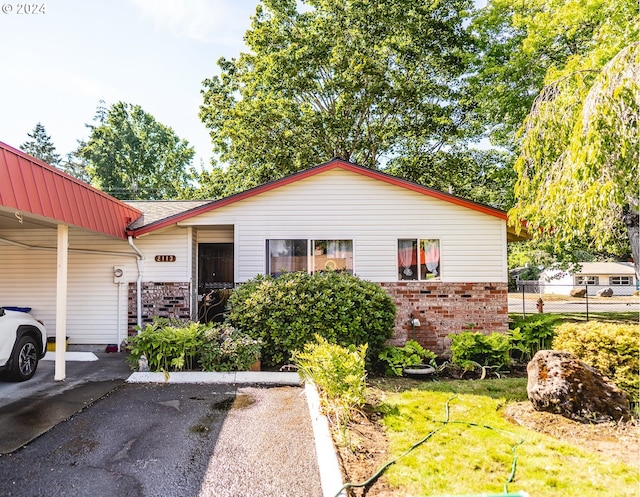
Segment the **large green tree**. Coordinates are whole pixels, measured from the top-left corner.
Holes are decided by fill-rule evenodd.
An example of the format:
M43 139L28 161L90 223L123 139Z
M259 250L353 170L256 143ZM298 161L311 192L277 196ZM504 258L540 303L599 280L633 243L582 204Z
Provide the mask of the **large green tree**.
M536 97L545 85L560 76L559 71L567 74L579 65L588 66L587 59L594 59L590 62L596 69L628 43L637 23L638 3L633 0L490 0L485 7L477 11L470 29L477 49L473 70L467 80L470 97L475 103L468 117L486 131L494 143L517 150L520 143L516 136Z
M26 134L30 139L21 145L20 147L23 151L44 162L55 167L60 166L61 162L60 155L56 153L56 148L52 140L50 135L47 134L45 127L42 123L38 122L31 133Z
M442 2L416 2L412 0L264 0L258 5L252 24L244 37L249 50L235 59L219 61L220 74L204 81L201 119L210 131L214 150L225 167L218 167L200 177L204 190L216 195L229 194L266 182L337 156L373 168L383 166L392 158L413 153L424 155L435 153L449 141L459 137L464 123L464 103L461 99L461 76L467 69L469 41L463 26L471 7L471 0L450 0Z
M449 149L426 155L421 154L401 156L393 159L385 172L430 187L501 209L506 210L514 205L513 184L515 180L515 173L512 166L511 154L503 150L481 150L471 149L454 151Z
M95 125L88 125L91 131L88 141L81 142L76 154L86 165L86 169L94 185L117 198L124 199L168 199L180 197L189 183L188 168L194 156L194 150L187 141L179 138L172 129L156 121L154 117L143 110L140 106L119 102L106 109L101 105L98 109L95 120Z
M639 205L638 190L640 151L638 124L640 113L640 45L638 41L639 15L626 19L626 30L603 31L591 51L568 60L564 66L548 70L546 86L536 98L522 129L522 148L516 167L518 178L515 191L517 203L510 213L511 220L517 227L524 218L534 236L550 238L560 244L578 239L590 242L596 250L610 249L624 240L631 249L635 263L636 277L640 279Z

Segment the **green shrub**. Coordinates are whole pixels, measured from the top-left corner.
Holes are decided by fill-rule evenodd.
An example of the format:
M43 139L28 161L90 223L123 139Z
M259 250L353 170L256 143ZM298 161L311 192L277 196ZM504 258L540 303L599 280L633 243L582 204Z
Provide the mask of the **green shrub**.
M205 329L202 334L202 344L198 362L204 371L235 371L248 370L251 365L260 360L261 352L260 342L226 324L219 324Z
M192 322L188 323L174 322L159 317L152 324L148 324L138 335L129 339L130 354L128 360L135 369L143 354L147 359L150 371L172 371L193 370L197 364L205 371L230 371L247 370L251 364L260 359L260 342L227 325L211 325Z
M294 352L293 361L297 365L300 376L305 380L311 381L317 387L321 403L327 415L339 426L344 428L349 421L353 411L361 408L365 404L366 381L365 356L367 349L367 345L342 347L331 343L319 335L315 335L315 342L307 343L302 352Z
M162 318L157 318L154 322L145 326L138 335L129 338L129 349L130 353L128 360L133 367L137 368L138 362L142 355L146 356L150 371L177 371L193 369L201 342L201 325L194 323L185 324L172 321Z
M391 346L385 346L382 351L378 354L378 358L385 363L385 374L389 375L402 376L404 367L418 364L429 363L435 366L435 362L436 354L429 350L424 348L416 340L409 340L403 347Z
M501 368L510 366L510 360L511 340L508 335L498 332L494 332L487 335L479 332L470 332L468 331L457 334L449 335L452 340L451 349L451 357L452 363L467 370L473 370L476 366L480 366Z
M368 343L370 357L375 358L387 339L392 335L395 318L395 306L393 300L379 285L342 272L327 271L311 275L305 272L286 273L276 278L261 275L241 285L234 291L229 300L229 321L232 325L261 340L263 360L267 365L277 365L290 361L291 351L303 349L305 344L313 341L314 333L324 337L331 343L345 346L352 344L358 345Z
M562 318L549 314L537 314L515 320L509 323L512 350L518 351L521 354L519 358L526 361L530 360L537 351L551 349L554 336L555 336L555 327Z
M570 352L584 362L597 369L623 389L630 393L631 397L637 402L639 394L639 359L640 325L632 324L617 324L592 321L585 323L565 323L556 328L556 336L553 342L553 349Z

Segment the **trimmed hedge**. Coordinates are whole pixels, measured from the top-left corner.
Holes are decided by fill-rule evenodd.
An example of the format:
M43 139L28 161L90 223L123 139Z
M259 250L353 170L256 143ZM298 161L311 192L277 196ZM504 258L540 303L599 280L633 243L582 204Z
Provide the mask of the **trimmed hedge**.
M640 325L630 324L619 324L591 321L586 323L565 323L557 327L553 345L554 349L570 352L584 362L597 369L604 375L608 377L620 387L630 393L636 403L640 392L639 363Z
M229 310L228 321L262 343L262 360L268 367L289 362L293 351L303 350L306 344L313 342L316 334L335 344L343 346L368 344L368 359L376 358L385 341L392 336L396 311L394 301L379 285L342 272L328 271L314 274L303 272L285 273L277 278L261 275L239 286L232 294L228 302Z

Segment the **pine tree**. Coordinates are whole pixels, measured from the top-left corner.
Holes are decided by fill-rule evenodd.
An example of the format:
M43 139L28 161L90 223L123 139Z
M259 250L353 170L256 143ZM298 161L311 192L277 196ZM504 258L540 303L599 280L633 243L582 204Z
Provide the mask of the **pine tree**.
M31 140L25 142L20 147L23 151L44 162L55 167L59 167L61 162L60 155L56 153L56 149L43 124L38 122L32 132L27 135Z

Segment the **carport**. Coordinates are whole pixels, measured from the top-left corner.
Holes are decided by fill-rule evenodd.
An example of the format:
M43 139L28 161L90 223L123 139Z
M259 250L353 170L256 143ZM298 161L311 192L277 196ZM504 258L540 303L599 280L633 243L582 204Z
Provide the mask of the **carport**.
M0 258L3 244L11 244L34 250L52 250L56 252L56 282L55 309L56 343L65 344L67 325L67 281L69 245L69 229L94 232L111 238L127 240L126 227L141 215L140 211L43 162L36 159L0 141ZM13 233L26 233L31 230L44 228L57 231L56 247L32 245L28 244L28 238L5 237L4 233L9 229ZM65 346L57 346L55 357L55 380L64 380L66 376ZM119 253L113 255L127 255L139 258L139 254L133 250L128 254Z

